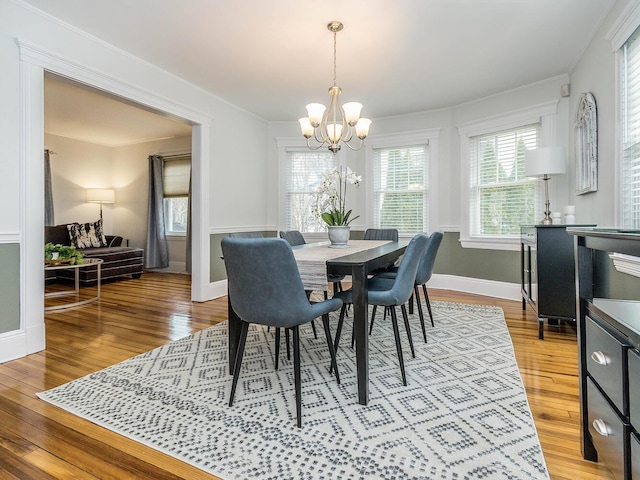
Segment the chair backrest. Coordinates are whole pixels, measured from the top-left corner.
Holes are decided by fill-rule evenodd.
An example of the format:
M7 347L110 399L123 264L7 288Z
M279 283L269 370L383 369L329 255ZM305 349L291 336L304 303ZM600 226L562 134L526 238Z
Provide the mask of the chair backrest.
M429 237L425 252L420 262L416 276L415 285L421 285L426 284L432 276L433 270L438 249L441 243L443 236L443 232L433 232Z
M416 275L420 262L420 260L423 256L428 243L428 238L426 234L417 234L412 238L405 251L402 262L398 268L393 286L389 292L390 296L394 299L396 305L400 305L408 301L412 294L415 283Z
M234 310L243 321L280 327L289 327L301 324L301 318L308 322L307 313L311 306L306 295L292 250L286 241L276 238L236 238L226 237L221 240L222 251L227 272L229 299Z
M294 230L289 231L279 231L280 238L284 239L292 246L307 244L303 236L300 231Z
M258 232L240 232L238 233L233 233L229 234L229 237L234 238L262 238L264 237L262 233Z
M364 236L364 240L388 240L396 242L398 241L398 229L377 229L371 228L366 230Z

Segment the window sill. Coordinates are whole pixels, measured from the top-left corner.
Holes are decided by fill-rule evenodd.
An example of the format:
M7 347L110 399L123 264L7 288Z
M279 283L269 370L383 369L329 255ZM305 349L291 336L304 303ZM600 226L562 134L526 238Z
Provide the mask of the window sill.
M463 248L486 249L492 250L515 251L520 251L520 238L469 238L463 239L462 237L459 241Z

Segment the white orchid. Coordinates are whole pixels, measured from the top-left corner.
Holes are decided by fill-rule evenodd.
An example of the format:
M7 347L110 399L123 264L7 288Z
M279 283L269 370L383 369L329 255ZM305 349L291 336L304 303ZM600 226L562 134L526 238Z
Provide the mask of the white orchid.
M331 171L323 174L323 181L316 191L316 208L313 210L330 226L347 226L359 216L350 218L352 211L345 211L346 195L347 184L351 184L357 187L362 181L362 177L358 175L349 168L337 167Z

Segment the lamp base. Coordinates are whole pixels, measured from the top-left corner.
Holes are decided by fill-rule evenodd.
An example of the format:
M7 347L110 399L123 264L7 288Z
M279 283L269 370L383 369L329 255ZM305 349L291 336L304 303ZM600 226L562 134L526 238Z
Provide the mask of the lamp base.
M540 221L539 224L544 225L550 225L553 223L551 218L548 215Z

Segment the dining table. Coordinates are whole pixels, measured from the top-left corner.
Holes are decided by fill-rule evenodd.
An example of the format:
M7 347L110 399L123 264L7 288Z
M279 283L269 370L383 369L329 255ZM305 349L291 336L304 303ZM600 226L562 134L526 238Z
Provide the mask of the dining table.
M305 289L314 290L328 290L327 274L350 276L353 294L353 315L356 357L358 400L360 404L367 405L369 401L369 359L367 281L368 275L375 270L395 261L404 253L409 241L350 240L345 248L331 248L330 242L317 242L292 247ZM241 321L228 301L229 314L228 337L229 343L229 374L233 372L239 338Z

